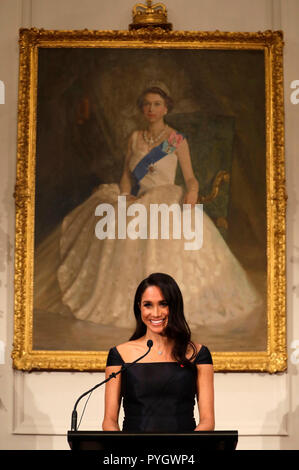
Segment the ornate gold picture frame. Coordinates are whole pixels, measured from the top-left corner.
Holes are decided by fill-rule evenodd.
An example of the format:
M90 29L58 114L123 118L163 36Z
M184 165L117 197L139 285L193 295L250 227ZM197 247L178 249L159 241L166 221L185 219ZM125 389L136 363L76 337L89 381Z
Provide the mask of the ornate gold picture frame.
M200 199L224 239L246 271L253 273L253 282L259 287L264 307L258 318L253 315L242 328L201 328L196 340L210 346L216 371L259 371L272 373L286 370L285 238L285 215L286 207L284 153L283 54L283 35L279 30L251 33L167 31L161 28L124 31L49 31L32 28L20 30L19 106L17 172L15 193L16 209L15 294L13 367L20 370L104 370L108 347L122 342L124 337L113 335L113 325L97 325L78 320L68 323L67 314L52 316L36 308L38 258L37 251L39 240L45 240L68 213L88 198L97 184L114 184L117 178L128 133L136 126L135 101L149 79L165 79L178 105L174 113L169 115L170 124L194 136L190 146L201 156L193 161L198 175L205 174L204 180L200 186ZM214 168L211 162L220 158L223 166ZM44 271L41 276L45 283L50 276ZM49 260L54 260L57 253L51 251Z

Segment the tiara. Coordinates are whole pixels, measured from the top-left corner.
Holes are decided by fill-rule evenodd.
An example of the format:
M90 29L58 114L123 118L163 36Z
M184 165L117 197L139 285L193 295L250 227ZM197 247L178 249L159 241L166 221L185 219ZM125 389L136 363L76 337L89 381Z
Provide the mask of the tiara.
M163 3L159 3L153 4L153 0L147 0L146 5L141 3L136 4L133 8L132 12L133 18L133 24L130 25L130 29L135 29L147 27L151 26L156 27L160 27L167 30L173 29L171 24L167 22L167 11L166 7Z
M156 88L160 88L167 96L170 96L170 92L168 88L165 84L164 82L157 80L152 80L148 82L147 81L145 89L156 87Z

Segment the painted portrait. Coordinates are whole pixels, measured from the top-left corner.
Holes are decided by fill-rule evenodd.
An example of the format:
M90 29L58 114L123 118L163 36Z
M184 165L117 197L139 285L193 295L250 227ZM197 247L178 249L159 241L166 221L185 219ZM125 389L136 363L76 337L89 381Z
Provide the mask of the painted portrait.
M90 352L105 351L114 345L128 340L135 326L133 310L134 294L139 283L152 272L163 272L171 275L177 282L183 294L185 314L195 342L208 344L214 355L236 353L256 354L267 350L269 338L269 231L267 213L267 194L269 181L267 83L269 75L264 47L178 47L172 47L104 47L52 47L39 47L36 51L36 77L34 159L34 205L32 247L32 351ZM196 207L202 204L202 245L188 250L182 236L149 236L150 208L159 205L180 207L180 214L171 213L170 225L178 215L181 224L185 210L196 221L195 206L187 207L194 184L197 189ZM147 212L148 232L141 237L140 221L135 221L135 237L128 236L139 203ZM149 125L157 112L147 110L159 102L163 109L161 132L152 138ZM114 237L109 237L108 206L113 208ZM125 213L125 225L120 234L120 203ZM97 226L102 228L102 236L97 236Z

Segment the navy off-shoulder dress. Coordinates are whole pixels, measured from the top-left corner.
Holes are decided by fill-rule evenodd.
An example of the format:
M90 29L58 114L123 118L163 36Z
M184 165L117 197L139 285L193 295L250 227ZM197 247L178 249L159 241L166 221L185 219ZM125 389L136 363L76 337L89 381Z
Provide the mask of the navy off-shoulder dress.
M123 398L124 418L122 431L131 432L192 432L195 428L194 409L196 392L197 372L196 364L212 364L212 358L209 350L206 346L202 346L195 358L191 366L183 366L177 362L153 362L149 363L141 362L136 364L122 372L121 385L121 394ZM109 350L106 366L124 365L125 363L115 346Z

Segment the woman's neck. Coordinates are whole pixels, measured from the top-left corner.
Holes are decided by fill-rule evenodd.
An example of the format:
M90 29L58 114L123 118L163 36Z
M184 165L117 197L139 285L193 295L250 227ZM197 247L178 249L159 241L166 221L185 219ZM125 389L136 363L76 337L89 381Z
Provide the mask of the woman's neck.
M157 121L159 122L151 123L150 123L148 127L148 132L152 135L150 136L155 137L160 133L166 128L166 123L165 125L164 121Z
M144 335L146 345L148 340L152 340L153 342L153 347L157 352L157 350L161 350L165 351L166 349L170 349L171 345L171 342L167 336L163 336L159 334L156 334L152 332L148 332Z

